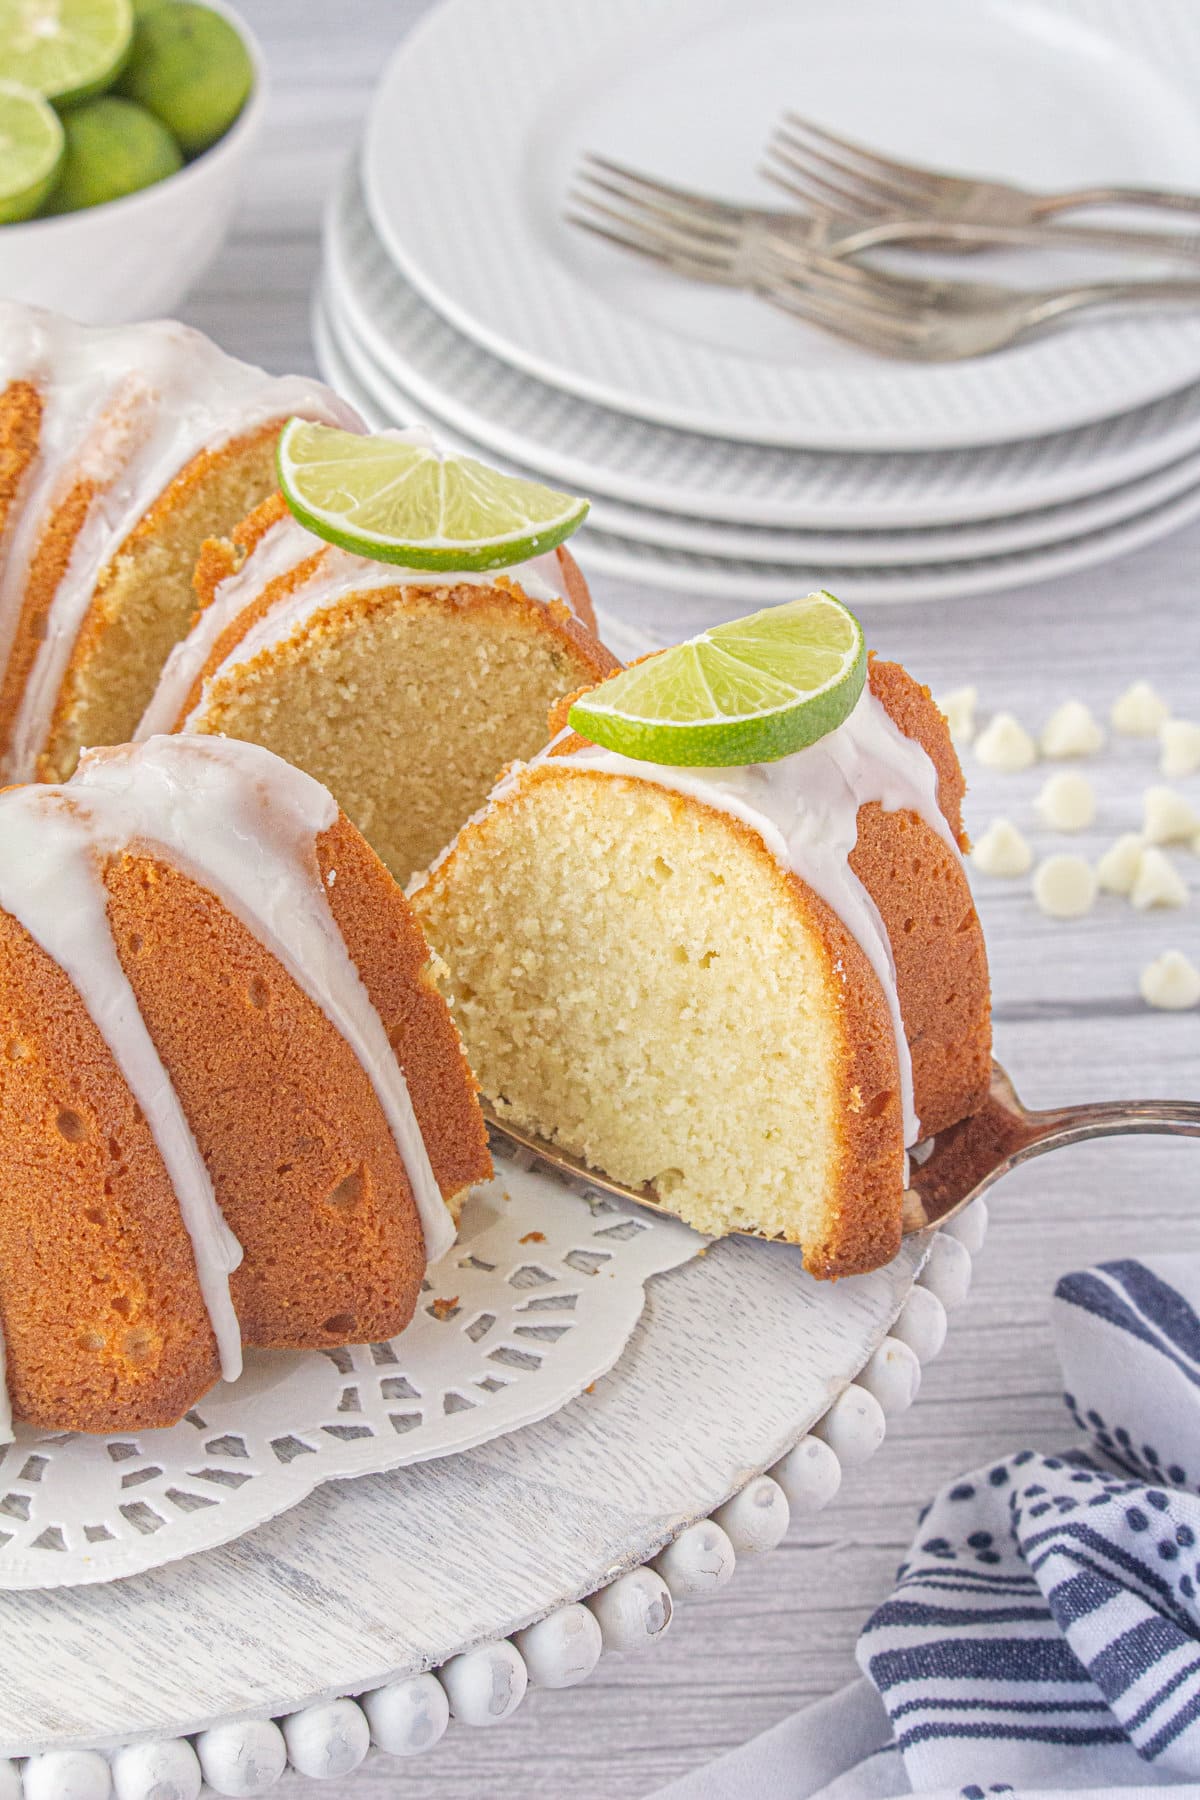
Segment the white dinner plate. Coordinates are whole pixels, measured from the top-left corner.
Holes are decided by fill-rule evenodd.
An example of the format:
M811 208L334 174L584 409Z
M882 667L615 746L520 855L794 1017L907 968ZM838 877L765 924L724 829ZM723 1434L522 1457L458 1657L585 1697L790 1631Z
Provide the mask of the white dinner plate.
M766 563L690 553L643 542L589 522L574 546L585 570L705 597L764 605L826 586L849 603L906 602L981 595L1088 567L1142 546L1200 516L1199 485L1120 524L1035 549L986 558L924 565L850 566L823 560L807 564ZM339 349L318 298L313 310L313 333L318 362L326 379L377 426L387 417L357 377Z
M772 124L789 106L896 155L1058 189L1109 182L1194 188L1200 161L1200 8L1191 0L1116 5L1115 0L904 0L611 0L445 0L401 43L374 98L365 137L364 180L372 217L393 259L428 301L458 328L528 374L634 416L733 440L857 450L973 446L1069 429L1132 408L1200 378L1200 317L1162 310L1090 318L999 354L956 364L906 365L843 344L735 291L688 282L600 243L563 222L564 199L581 152L589 147L676 181L747 200L776 198L755 171ZM1015 252L989 259L989 273L1037 285L1092 272L1078 254Z
M869 531L935 527L1048 508L1136 480L1200 448L1200 385L1188 387L1133 411L1072 432L982 449L908 454L812 452L724 442L638 420L569 395L512 368L452 328L397 271L371 225L353 167L330 200L325 223L325 280L335 313L392 382L463 435L512 463L554 469L557 484L643 508L766 528Z
M1200 484L1199 448L1151 474L1102 493L1057 506L975 524L897 531L810 532L730 525L606 499L593 499L591 519L598 528L666 549L754 562L811 564L818 559L854 567L955 562L1055 543L1127 519ZM345 378L354 382L355 401L377 427L428 424L442 440L488 462L496 454L461 431L380 369L327 288L319 297L325 332ZM552 461L538 457L525 463L505 456L505 465L519 475L560 486L565 478Z

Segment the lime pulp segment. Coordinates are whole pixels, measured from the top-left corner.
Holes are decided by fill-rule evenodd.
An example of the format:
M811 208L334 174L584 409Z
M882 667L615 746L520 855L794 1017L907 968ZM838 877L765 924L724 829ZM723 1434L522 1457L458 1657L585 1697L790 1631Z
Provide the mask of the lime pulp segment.
M366 557L420 569L472 571L499 570L551 550L580 526L589 508L586 500L506 475L470 458L444 454L422 433L365 436L292 419L281 434L277 458L280 485L289 508L302 524L324 539Z
M713 629L622 671L582 697L570 708L569 725L588 740L635 759L667 765L721 767L776 760L812 744L842 724L857 703L866 681L867 659L862 630L852 613L833 597L822 592Z
M53 108L37 92L6 80L0 80L0 223L9 223L31 217L49 194L58 174L64 151L64 130Z
M46 98L64 105L102 91L114 80L126 61L132 39L133 19L131 0L0 0L0 67L7 78L40 92Z

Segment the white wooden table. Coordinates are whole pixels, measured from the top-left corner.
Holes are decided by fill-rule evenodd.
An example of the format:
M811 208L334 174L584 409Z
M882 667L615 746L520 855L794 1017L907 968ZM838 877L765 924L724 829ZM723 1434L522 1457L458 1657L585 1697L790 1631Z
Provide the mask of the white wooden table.
M683 1609L665 1643L639 1660L606 1659L586 1686L565 1693L535 1692L499 1731L455 1729L432 1754L388 1776L362 1773L323 1792L372 1800L406 1791L461 1800L616 1800L643 1795L851 1678L856 1634L867 1609L884 1595L922 1503L945 1478L1023 1443L1046 1447L1069 1440L1046 1316L1055 1277L1070 1266L1152 1248L1200 1248L1200 1168L1195 1147L1150 1138L1092 1146L1022 1170L994 1197L990 1238L976 1269L975 1287L914 1409L892 1426L885 1447L813 1524L796 1523L783 1547L761 1562L742 1561L732 1584L711 1601ZM255 177L233 237L184 314L232 351L279 371L313 368L307 321L321 203L355 134L382 60L424 0L243 0L264 42L277 90ZM1089 574L985 600L864 610L870 641L938 688L977 679L988 705L1009 705L1034 726L1060 697L1078 694L1100 709L1134 676L1150 677L1181 711L1200 717L1200 528ZM1137 1000L1137 971L1157 950L1177 943L1200 961L1200 896L1187 911L1139 919L1115 900L1074 926L1043 921L1021 882L983 891L994 977L998 1049L1028 1100L1048 1102L1135 1092L1200 1092L1200 1015L1151 1013ZM1080 844L1086 853L1137 822L1137 796L1154 766L1148 749L1091 768L1102 795L1098 829ZM723 609L597 579L598 599L667 638L719 617ZM1025 828L1038 778L989 777L970 763L969 817L977 831L999 810L1011 810ZM275 1791L287 1800L305 1787L289 1777ZM1200 890L1200 862L1187 867ZM1200 777L1188 784L1200 806Z

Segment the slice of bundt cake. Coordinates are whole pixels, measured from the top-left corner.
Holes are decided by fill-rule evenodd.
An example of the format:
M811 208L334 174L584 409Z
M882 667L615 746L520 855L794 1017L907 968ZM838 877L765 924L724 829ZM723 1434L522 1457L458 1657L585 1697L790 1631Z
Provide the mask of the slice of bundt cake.
M274 495L227 541L208 542L200 558L196 583L201 605L190 634L173 650L136 735L164 731L225 734L261 743L323 781L399 880L424 867L485 798L498 772L510 759L531 756L544 743L547 708L561 696L619 667L598 640L586 582L565 548L494 574L436 573L371 561L326 543L306 530Z
M293 414L359 429L357 415L319 382L273 377L227 356L197 332L166 321L119 328L87 328L38 310L0 302L0 765L7 780L66 779L83 745L121 743L131 736L173 642L185 632L194 607L191 579L203 539L229 527L274 489L274 449L281 425Z
M0 1149L4 1168L0 1215L0 1439L11 1419L50 1429L114 1430L172 1423L221 1376L237 1376L243 1345L291 1349L390 1338L410 1320L425 1267L454 1241L453 1207L466 1186L490 1173L483 1123L456 1029L431 979L429 951L404 896L323 787L256 746L209 738L174 737L87 755L67 785L9 788L0 799Z
M498 1116L558 1144L627 1185L650 1184L672 1210L707 1234L747 1230L802 1244L810 1271L826 1277L870 1269L894 1255L900 1240L907 1148L971 1112L986 1094L990 1061L989 994L984 942L961 862L963 781L944 721L929 696L898 665L877 662L845 723L805 749L750 768L690 769L633 761L564 732L530 765L515 767L413 894L415 908L449 968L448 991L482 1090Z

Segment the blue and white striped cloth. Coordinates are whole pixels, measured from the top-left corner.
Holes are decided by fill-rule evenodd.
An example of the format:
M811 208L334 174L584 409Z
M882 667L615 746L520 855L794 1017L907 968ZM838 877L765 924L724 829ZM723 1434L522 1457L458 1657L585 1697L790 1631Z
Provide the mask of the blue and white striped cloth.
M927 1508L892 1595L868 1620L857 1648L865 1680L664 1792L661 1800L807 1800L860 1800L915 1791L955 1793L976 1800L991 1792L1200 1786L1200 1256L1119 1261L1065 1276L1055 1292L1054 1321L1069 1411L1088 1442L1053 1456L1023 1450L952 1482Z

